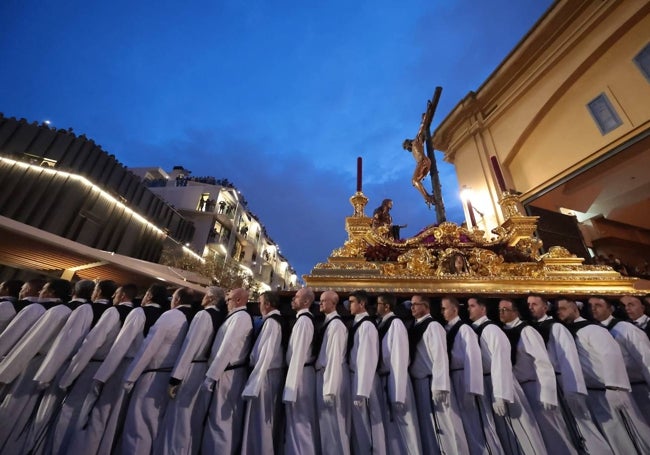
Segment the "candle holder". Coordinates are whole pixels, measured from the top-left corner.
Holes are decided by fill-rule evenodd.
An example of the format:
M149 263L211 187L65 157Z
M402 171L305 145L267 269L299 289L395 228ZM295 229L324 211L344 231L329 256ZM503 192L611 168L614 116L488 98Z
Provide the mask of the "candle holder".
M505 220L515 217L521 217L525 216L521 211L519 207L520 203L518 196L507 191L504 191L501 196L498 202L501 207L503 215Z
M350 198L350 202L354 209L353 217L365 217L364 209L368 202L368 198L360 191L358 191Z

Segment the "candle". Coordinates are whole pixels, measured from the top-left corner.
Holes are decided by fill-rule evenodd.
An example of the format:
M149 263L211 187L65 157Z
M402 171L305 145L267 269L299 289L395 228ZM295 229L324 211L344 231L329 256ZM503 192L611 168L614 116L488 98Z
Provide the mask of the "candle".
M362 189L362 157L358 157L357 160L357 186L356 191L361 193Z
M466 201L467 208L469 215L472 229L473 227L474 229L477 225L474 212L473 206L469 197Z
M507 191L506 183L505 182L498 160L496 156L491 156L491 161L494 172L501 192L503 192Z

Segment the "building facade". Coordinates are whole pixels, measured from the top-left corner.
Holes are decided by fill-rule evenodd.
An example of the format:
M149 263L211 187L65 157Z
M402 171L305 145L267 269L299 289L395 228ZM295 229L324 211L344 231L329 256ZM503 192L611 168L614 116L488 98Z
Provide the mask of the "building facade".
M226 179L217 179L213 177L192 177L191 171L176 165L170 173L155 167L135 168L129 169L141 178L143 183L153 192L173 206L187 219L192 221L195 227L194 237L187 243L187 247L201 256L213 260L234 262L246 273L250 275L262 290L288 290L296 288L298 277L286 258L282 256L278 246L267 233L266 229L259 219L247 206L247 202L236 187Z
M642 0L618 1L560 0L555 2L482 85L459 102L435 130L433 138L435 148L444 152L445 160L454 164L460 185L470 190L465 210L467 222L487 232L505 221L498 202L505 191L518 193L527 213L550 221L557 214L557 222L550 222L546 234L567 239L566 229L573 219L579 231L574 250L583 242L590 255L616 256L635 267L643 264L650 255L650 219L646 215L650 207L650 45L650 4Z
M83 135L78 136L70 131L53 128L45 124L29 123L24 119L7 118L0 113L0 180L3 189L0 193L0 215L90 247L152 262L159 260L166 242L184 244L194 236L194 226L169 204L146 187L139 178L130 172L112 155Z

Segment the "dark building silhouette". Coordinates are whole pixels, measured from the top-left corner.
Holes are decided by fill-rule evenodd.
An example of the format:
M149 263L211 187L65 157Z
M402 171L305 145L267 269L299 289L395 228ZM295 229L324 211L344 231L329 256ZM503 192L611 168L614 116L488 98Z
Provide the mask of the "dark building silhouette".
M8 118L0 113L0 180L2 187L0 194L0 215L91 247L154 262L159 261L165 240L169 237L179 243L191 242L194 232L194 225L158 196L149 190L138 177L129 171L111 155L84 135L78 136L68 130L52 128L46 124L30 123L23 119Z

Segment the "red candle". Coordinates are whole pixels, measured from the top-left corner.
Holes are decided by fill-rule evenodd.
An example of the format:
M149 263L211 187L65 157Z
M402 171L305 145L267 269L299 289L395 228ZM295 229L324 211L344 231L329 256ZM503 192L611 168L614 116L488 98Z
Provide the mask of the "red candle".
M357 186L356 191L361 193L362 189L362 157L358 157L357 160Z
M474 212L473 206L470 199L466 200L467 209L469 214L472 229L473 227L474 229L477 225Z
M503 192L507 191L507 189L506 185L498 160L496 156L491 156L490 160L491 160L492 165L497 181L499 187L502 193Z

